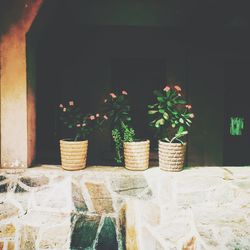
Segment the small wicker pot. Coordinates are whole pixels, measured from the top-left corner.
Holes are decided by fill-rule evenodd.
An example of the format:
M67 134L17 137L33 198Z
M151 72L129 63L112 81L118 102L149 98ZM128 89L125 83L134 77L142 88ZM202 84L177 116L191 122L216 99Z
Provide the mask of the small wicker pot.
M71 170L73 171L82 169L86 167L86 163L88 144L88 140L82 141L81 141L80 141L60 140L61 161L62 167L63 169L67 170Z
M145 170L148 168L149 164L149 159L150 141L148 140L144 141L132 142L124 142L124 152L125 164L125 168L129 169L130 170Z
M160 169L168 171L172 171L176 172L177 171L181 171L183 168L184 161L185 157L186 147L186 143L183 144L179 143L171 143L160 141L159 142L159 165Z

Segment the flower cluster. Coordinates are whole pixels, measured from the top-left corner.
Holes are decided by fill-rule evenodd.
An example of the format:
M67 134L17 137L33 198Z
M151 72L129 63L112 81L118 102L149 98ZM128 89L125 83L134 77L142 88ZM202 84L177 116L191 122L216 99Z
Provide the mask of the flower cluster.
M99 113L95 114L83 114L78 106L76 106L74 101L70 100L68 103L59 105L60 117L60 119L67 128L72 130L74 134L74 139L75 141L82 140L86 140L89 134L101 126L104 120L108 119L108 117L104 115L105 116L101 116Z
M194 118L194 114L191 111L192 107L189 103L188 105L184 99L183 99L181 91L182 91L181 87L176 84L172 86L167 85L163 90L158 90L154 91L156 98L157 102L152 105L148 105L149 110L148 114L152 116L152 119L149 125L156 129L156 132L159 139L168 141L169 142L174 142L175 140L179 141L183 143L180 138L188 133L188 127L190 127L192 122L191 118Z

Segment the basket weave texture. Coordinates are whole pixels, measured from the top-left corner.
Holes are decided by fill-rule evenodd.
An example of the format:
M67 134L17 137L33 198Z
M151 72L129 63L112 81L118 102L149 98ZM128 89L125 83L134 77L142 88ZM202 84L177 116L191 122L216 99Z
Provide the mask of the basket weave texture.
M148 140L144 141L134 142L124 142L124 152L125 164L125 168L129 169L130 170L145 170L148 168L149 164L149 159L150 141Z
M179 143L171 143L160 141L159 142L159 165L160 169L168 171L172 171L176 172L177 171L181 171L183 168L184 161L185 157L186 147L186 143L183 144Z
M62 168L66 170L78 170L82 169L86 167L86 163L88 144L88 140L82 141L74 141L60 140L61 160Z

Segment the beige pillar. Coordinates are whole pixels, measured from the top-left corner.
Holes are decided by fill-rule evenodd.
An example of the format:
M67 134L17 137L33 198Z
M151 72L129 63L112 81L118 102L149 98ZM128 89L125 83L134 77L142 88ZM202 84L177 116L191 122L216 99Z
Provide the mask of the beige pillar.
M27 1L23 0L19 0L18 9L14 11L21 13L19 19L13 23L8 24L7 30L1 38L0 43L0 95L1 99L0 106L0 111L1 117L0 122L1 130L0 137L1 167L4 168L17 168L29 166L32 160L32 148L34 148L35 143L35 139L30 137L35 136L34 119L28 119L28 106L32 105L32 98L27 96L28 90L26 67L26 35L37 13L42 2L42 0ZM29 116L32 116L32 112L36 111L29 108ZM32 95L32 92L28 92ZM20 3L22 1L22 6Z

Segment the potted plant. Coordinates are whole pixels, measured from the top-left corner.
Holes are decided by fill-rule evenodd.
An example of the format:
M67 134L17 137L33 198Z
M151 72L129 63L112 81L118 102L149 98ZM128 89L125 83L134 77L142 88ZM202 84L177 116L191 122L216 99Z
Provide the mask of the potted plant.
M168 85L162 90L158 90L154 91L156 98L156 103L147 106L149 107L148 114L152 117L152 121L148 124L155 129L157 138L159 139L159 167L164 170L171 171L181 171L183 167L186 149L186 143L181 138L188 134L188 129L191 125L194 114L191 112L192 106L185 101L181 93L181 87L176 84L173 86Z
M102 124L103 120L99 114L93 115L87 114L83 114L80 110L80 108L75 105L74 101L70 101L66 104L60 104L59 107L60 115L60 119L65 127L70 130L71 134L74 138L62 139L60 141L60 146L61 160L62 168L66 170L78 170L82 169L86 167L86 163L88 146L88 139L89 134L95 130L99 126Z
M116 163L121 164L124 159L126 168L132 170L143 170L148 168L149 158L149 140L143 141L136 140L135 136L135 132L131 125L130 108L128 101L127 95L128 95L127 91L123 90L120 94L110 93L107 99L105 99L105 110L108 116L111 123L112 131L112 136L115 146L115 159Z

